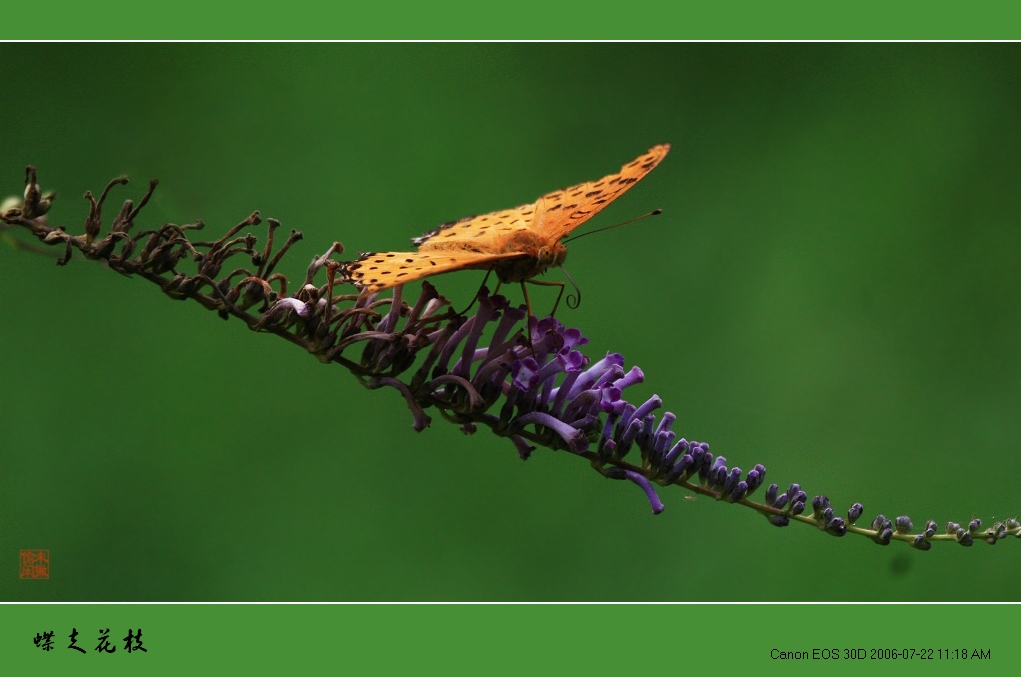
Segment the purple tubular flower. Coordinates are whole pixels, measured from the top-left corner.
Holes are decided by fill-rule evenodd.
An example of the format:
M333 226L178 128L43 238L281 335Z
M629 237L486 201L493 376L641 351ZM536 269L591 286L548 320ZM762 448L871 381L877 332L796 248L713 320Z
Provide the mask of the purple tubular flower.
M655 431L657 435L662 432L669 431L676 420L676 416L670 412L665 412L660 419L659 425Z
M894 520L896 533L901 534L909 533L913 528L913 524L908 516L899 516Z
M749 493L747 481L739 481L728 493L725 500L732 503L740 501Z
M544 426L556 432L567 444L573 453L581 453L585 451L587 446L587 439L585 433L550 415L540 412L531 412L518 417L516 422L519 427L534 424Z
M784 527L789 525L790 521L788 517L784 515L773 515L768 518L768 520L771 524L778 527Z
M606 463L615 457L616 443L613 439L608 439L604 438L604 444L599 449L598 455L599 459L602 463Z
M758 464L746 475L746 480L748 487L748 494L751 494L763 483L766 470L762 464Z
M681 458L663 477L663 482L667 484L671 484L681 479L687 479L689 470L693 468L694 464L693 458L688 454L684 454Z
M514 387L524 391L530 390L538 381L538 374L539 366L535 359L531 357L526 357L523 359L517 360L512 364L511 372Z
M766 490L764 496L766 504L771 504L775 501L777 497L777 493L779 489L778 485L774 483L769 485Z
M497 303L492 297L487 295L479 297L479 310L471 320L471 324L462 351L462 357L454 366L450 373L467 378L471 364L475 356L475 349L486 325L496 317Z
M679 457L687 452L689 448L689 444L686 439L681 438L666 454L662 462L662 467L668 467L673 465Z
M294 311L301 317L306 317L312 312L313 308L307 303L292 297L286 297L278 300L275 306L282 308L288 308Z
M512 435L511 439L518 451L519 457L523 460L527 460L535 449L535 446L528 444L523 438L518 435Z
M912 542L912 546L920 550L925 551L931 549L932 545L931 541L927 540L922 534L918 534Z
M668 430L661 430L655 433L655 440L653 450L651 457L653 461L652 464L656 467L661 467L663 459L665 458L676 434Z
M700 468L704 457L708 451L708 446L697 442L692 442L689 446L689 452L696 463Z
M653 434L655 426L655 418L652 414L648 414L643 418L641 426L634 442L642 452L642 456L643 462L648 462L652 457L654 450Z
M623 459L629 451L642 426L642 421L636 418L632 418L630 424L621 438L618 447L618 457Z
M609 371L611 375L607 380L617 381L624 373L622 369L624 362L623 357L617 353L607 353L606 357L592 365L585 371L572 387L569 396L574 396L579 392L593 387L603 385L603 378ZM615 367L618 371L620 376L612 377L612 370Z
M650 481L644 476L639 473L616 467L605 468L604 474L611 479L626 479L634 483L643 489L650 503L653 514L659 514L663 511L665 506L661 502Z
M720 469L724 472L724 479L722 483L723 486L722 491L723 494L730 494L741 480L742 473L741 468L733 467L727 475L725 467ZM745 485L745 492L747 492L747 482Z
M826 532L834 536L841 537L847 534L847 527L842 517L833 517L827 524L825 528Z
M713 455L705 452L702 456L701 464L699 470L699 481L704 487L711 483L711 477L715 471L715 467L713 464Z
M854 503L848 511L848 519L849 523L853 525L860 518L863 513L863 507L861 503Z
M610 385L605 385L599 388L600 400L600 407L605 413L615 412L619 413L618 409L622 409L624 403L621 399L622 392L621 389ZM608 422L613 419L608 418Z

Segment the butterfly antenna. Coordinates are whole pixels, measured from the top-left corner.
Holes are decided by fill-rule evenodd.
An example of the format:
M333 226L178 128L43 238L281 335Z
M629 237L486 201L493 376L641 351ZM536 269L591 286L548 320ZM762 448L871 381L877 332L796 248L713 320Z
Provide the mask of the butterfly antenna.
M563 245L585 236L626 225L630 224L648 217L655 216L661 214L663 210L661 209L657 209L642 215L631 219L627 221L600 228L580 234L563 241Z
M576 309L580 306L581 298L581 292L580 288L573 279L565 268L561 264L561 269L565 276L571 284L575 291L574 295L568 294L566 301L567 305L571 310Z

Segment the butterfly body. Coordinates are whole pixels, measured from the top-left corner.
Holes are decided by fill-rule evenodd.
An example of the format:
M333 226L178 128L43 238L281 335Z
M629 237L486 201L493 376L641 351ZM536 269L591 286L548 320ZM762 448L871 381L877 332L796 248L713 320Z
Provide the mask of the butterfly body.
M566 258L567 248L560 240L604 208L654 168L668 152L670 145L660 145L621 168L619 173L544 195L535 202L514 208L466 218L446 223L412 240L419 250L414 252L363 253L356 261L346 262L341 269L341 280L374 292L428 276L464 269L494 270L502 283L529 281L552 267L560 266Z

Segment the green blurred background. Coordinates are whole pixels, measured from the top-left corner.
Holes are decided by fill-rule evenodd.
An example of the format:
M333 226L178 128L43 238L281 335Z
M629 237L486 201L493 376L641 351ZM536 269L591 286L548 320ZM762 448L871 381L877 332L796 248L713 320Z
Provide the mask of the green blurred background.
M306 234L283 271L301 277L310 258L339 238L351 252L398 248L441 221L530 201L545 191L607 174L656 143L671 142L674 150L649 177L590 224L597 228L661 207L662 217L581 240L570 248L569 270L585 292L582 306L559 317L587 333L590 356L618 350L648 376L631 399L659 393L685 436L705 441L742 469L764 463L769 480L828 495L841 512L857 500L873 515L989 522L1018 514L1021 423L1021 226L1021 51L1006 44L0 44L2 195L21 192L25 164L37 165L43 187L59 192L50 220L80 232L87 205L78 196L123 173L135 179L113 201L140 197L152 176L162 182L139 227L203 219L212 238L256 209ZM666 512L655 518L633 484L605 481L576 458L542 451L521 463L509 441L481 433L469 438L438 418L420 435L395 391L365 391L348 373L190 303L174 303L142 279L127 279L79 257L62 269L40 255L0 246L0 366L0 600L988 600L1021 598L1004 580L1017 571L1018 545L937 546L928 554L851 537L838 540L799 526L776 530L751 511L663 489ZM53 560L51 581L18 581L18 549L49 548ZM436 280L444 294L467 301L481 278L471 271Z

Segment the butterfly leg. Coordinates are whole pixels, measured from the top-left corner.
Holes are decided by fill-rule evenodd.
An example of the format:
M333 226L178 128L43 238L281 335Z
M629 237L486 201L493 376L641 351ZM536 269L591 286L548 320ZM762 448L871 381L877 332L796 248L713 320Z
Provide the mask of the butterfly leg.
M529 317L533 317L529 298L525 286L526 282L534 285L541 286L559 287L559 293L552 309L549 315L551 319L555 318L555 314L565 290L565 283L561 281L542 281L533 279L529 279L521 282L522 291L525 298ZM552 325L549 330L553 335L556 341L556 336ZM558 351L562 346L557 346Z
M460 316L466 315L469 310L473 307L483 290L493 269L489 268L476 294L468 306L462 311L456 314ZM499 288L499 282L497 285L497 291Z

